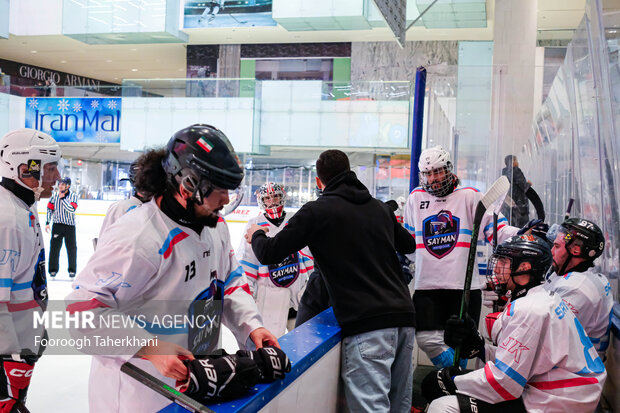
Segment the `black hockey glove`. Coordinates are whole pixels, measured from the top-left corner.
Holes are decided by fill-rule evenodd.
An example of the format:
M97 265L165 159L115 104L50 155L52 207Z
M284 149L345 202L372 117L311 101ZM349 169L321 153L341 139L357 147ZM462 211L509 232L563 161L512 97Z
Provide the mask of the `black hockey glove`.
M455 395L457 389L453 379L454 377L465 373L466 372L459 367L452 366L430 372L423 380L421 384L421 390L428 403L430 403L437 398L449 395Z
M548 242L547 236L547 232L549 231L549 225L545 223L540 219L532 219L524 226L517 232L517 235L522 235L529 231L531 234L539 237Z
M455 348L460 345L462 356L469 359L476 357L484 358L484 348L485 342L478 330L473 319L466 313L464 321L460 319L455 314L447 320L444 331L444 342L449 346Z
M286 373L290 372L291 368L291 364L286 354L279 348L271 346L267 346L251 352L249 351L239 350L236 354L240 356L244 356L253 359L257 364L260 375L260 382L265 383L272 382L279 379L283 379Z
M184 362L188 368L189 378L187 382L177 382L176 389L201 402L208 402L216 400L239 398L257 383L260 377L257 365L252 359L236 355L230 355L223 352L223 356L206 356L202 358Z

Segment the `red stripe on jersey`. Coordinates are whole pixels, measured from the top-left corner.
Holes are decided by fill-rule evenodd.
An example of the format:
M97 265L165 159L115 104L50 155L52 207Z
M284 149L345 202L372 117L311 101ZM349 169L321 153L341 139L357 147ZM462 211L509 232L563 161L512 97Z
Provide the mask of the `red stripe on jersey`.
M88 301L77 302L67 305L67 311L71 314L77 312L86 311L101 307L104 308L110 307L109 306L101 302L95 298Z
M299 252L301 255L311 259L313 259L313 256L308 254L304 254L303 252L299 251Z
M310 267L306 267L300 270L300 273L305 273L309 271L313 270L314 266L308 266Z
M486 378L488 382L495 391L505 400L512 400L517 398L513 396L497 382L488 364L485 364L484 370Z
M70 202L70 203L74 209L77 209L78 206L77 203L73 202Z
M249 288L249 286L247 283L240 286L238 286L232 287L226 290L225 289L225 295L229 295L231 294L238 289L241 289L250 295L252 295Z
M260 277L268 277L269 275L269 273L260 273L260 271L257 275Z
M17 312L32 309L38 307L39 307L39 305L36 300L31 300L31 301L15 304L9 303L7 304L7 308L9 312Z
M543 390L547 390L563 388L574 387L599 383L598 379L591 377L582 377L578 378L568 379L554 381L536 382L528 382L528 384L538 389Z
M254 274L250 273L246 271L245 270L245 274L251 278L256 279L257 279L257 276Z
M164 253L163 256L165 259L169 258L169 257L172 253L174 245L188 237L190 235L182 231L173 237L168 248Z
M225 222L224 218L220 216L218 218L218 222Z
M425 193L427 192L423 189L415 189L410 193L423 192L421 193Z
M460 247L469 248L471 244L469 243L471 242L457 242L455 246L456 247Z
M49 202L48 203L47 208L51 210L54 210L55 208L53 203Z
M424 244L416 244L416 249L421 249L425 248Z

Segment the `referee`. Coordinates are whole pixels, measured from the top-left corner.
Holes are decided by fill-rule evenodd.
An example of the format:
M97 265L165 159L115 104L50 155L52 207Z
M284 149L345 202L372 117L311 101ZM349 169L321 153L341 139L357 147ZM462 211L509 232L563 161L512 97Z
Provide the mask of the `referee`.
M49 266L49 276L55 277L59 268L59 255L64 237L69 264L67 269L71 278L75 277L76 271L76 259L77 251L75 225L75 211L77 207L77 195L69 190L71 185L71 179L66 177L58 182L58 191L54 192L47 205L46 233L50 231L50 222L53 222L51 239L50 243Z

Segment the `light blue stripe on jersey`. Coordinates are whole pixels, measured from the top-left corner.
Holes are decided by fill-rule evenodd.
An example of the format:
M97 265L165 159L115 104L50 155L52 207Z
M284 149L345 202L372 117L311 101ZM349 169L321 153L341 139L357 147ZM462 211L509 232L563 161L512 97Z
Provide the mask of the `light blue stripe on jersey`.
M406 229L410 232L415 232L415 228L411 226L406 223L403 224L403 225L405 229Z
M302 255L301 258L301 262L306 263L304 262L311 261L311 259Z
M466 229L462 229L458 232L461 234L472 235L472 230Z
M31 287L32 283L32 281L20 283L13 283L13 280L10 278L0 278L0 288L11 288L12 291L15 291L27 289Z
M486 226L485 227L483 231L485 232L493 227L493 223L492 222ZM501 217L503 218L498 219L498 227L502 222L506 222L507 224L507 219L505 217Z
M240 277L244 274L244 272L241 266L239 266L227 276L226 280L224 284L224 288L227 288L228 286L235 278Z
M243 260L240 260L240 264L247 266L254 269L258 270L259 266L251 263L247 261Z
M11 290L15 291L22 290L26 289L31 288L32 284L32 280L28 282L18 283L14 283L12 287L11 286Z
M133 209L137 208L137 205L133 205L129 207L125 212L126 213L132 210Z
M520 385L524 387L527 383L527 379L521 375L519 373L503 362L497 359L496 358L495 363L496 367L503 372Z

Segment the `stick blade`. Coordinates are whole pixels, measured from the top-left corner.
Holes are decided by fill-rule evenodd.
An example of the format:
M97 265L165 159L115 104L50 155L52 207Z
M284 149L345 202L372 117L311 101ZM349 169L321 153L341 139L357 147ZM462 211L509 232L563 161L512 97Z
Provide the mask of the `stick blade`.
M492 205L497 202L501 206L505 197L509 190L510 186L510 182L506 176L502 176L494 182L484 195L480 202L481 202L486 210ZM501 202L497 201L501 200Z

